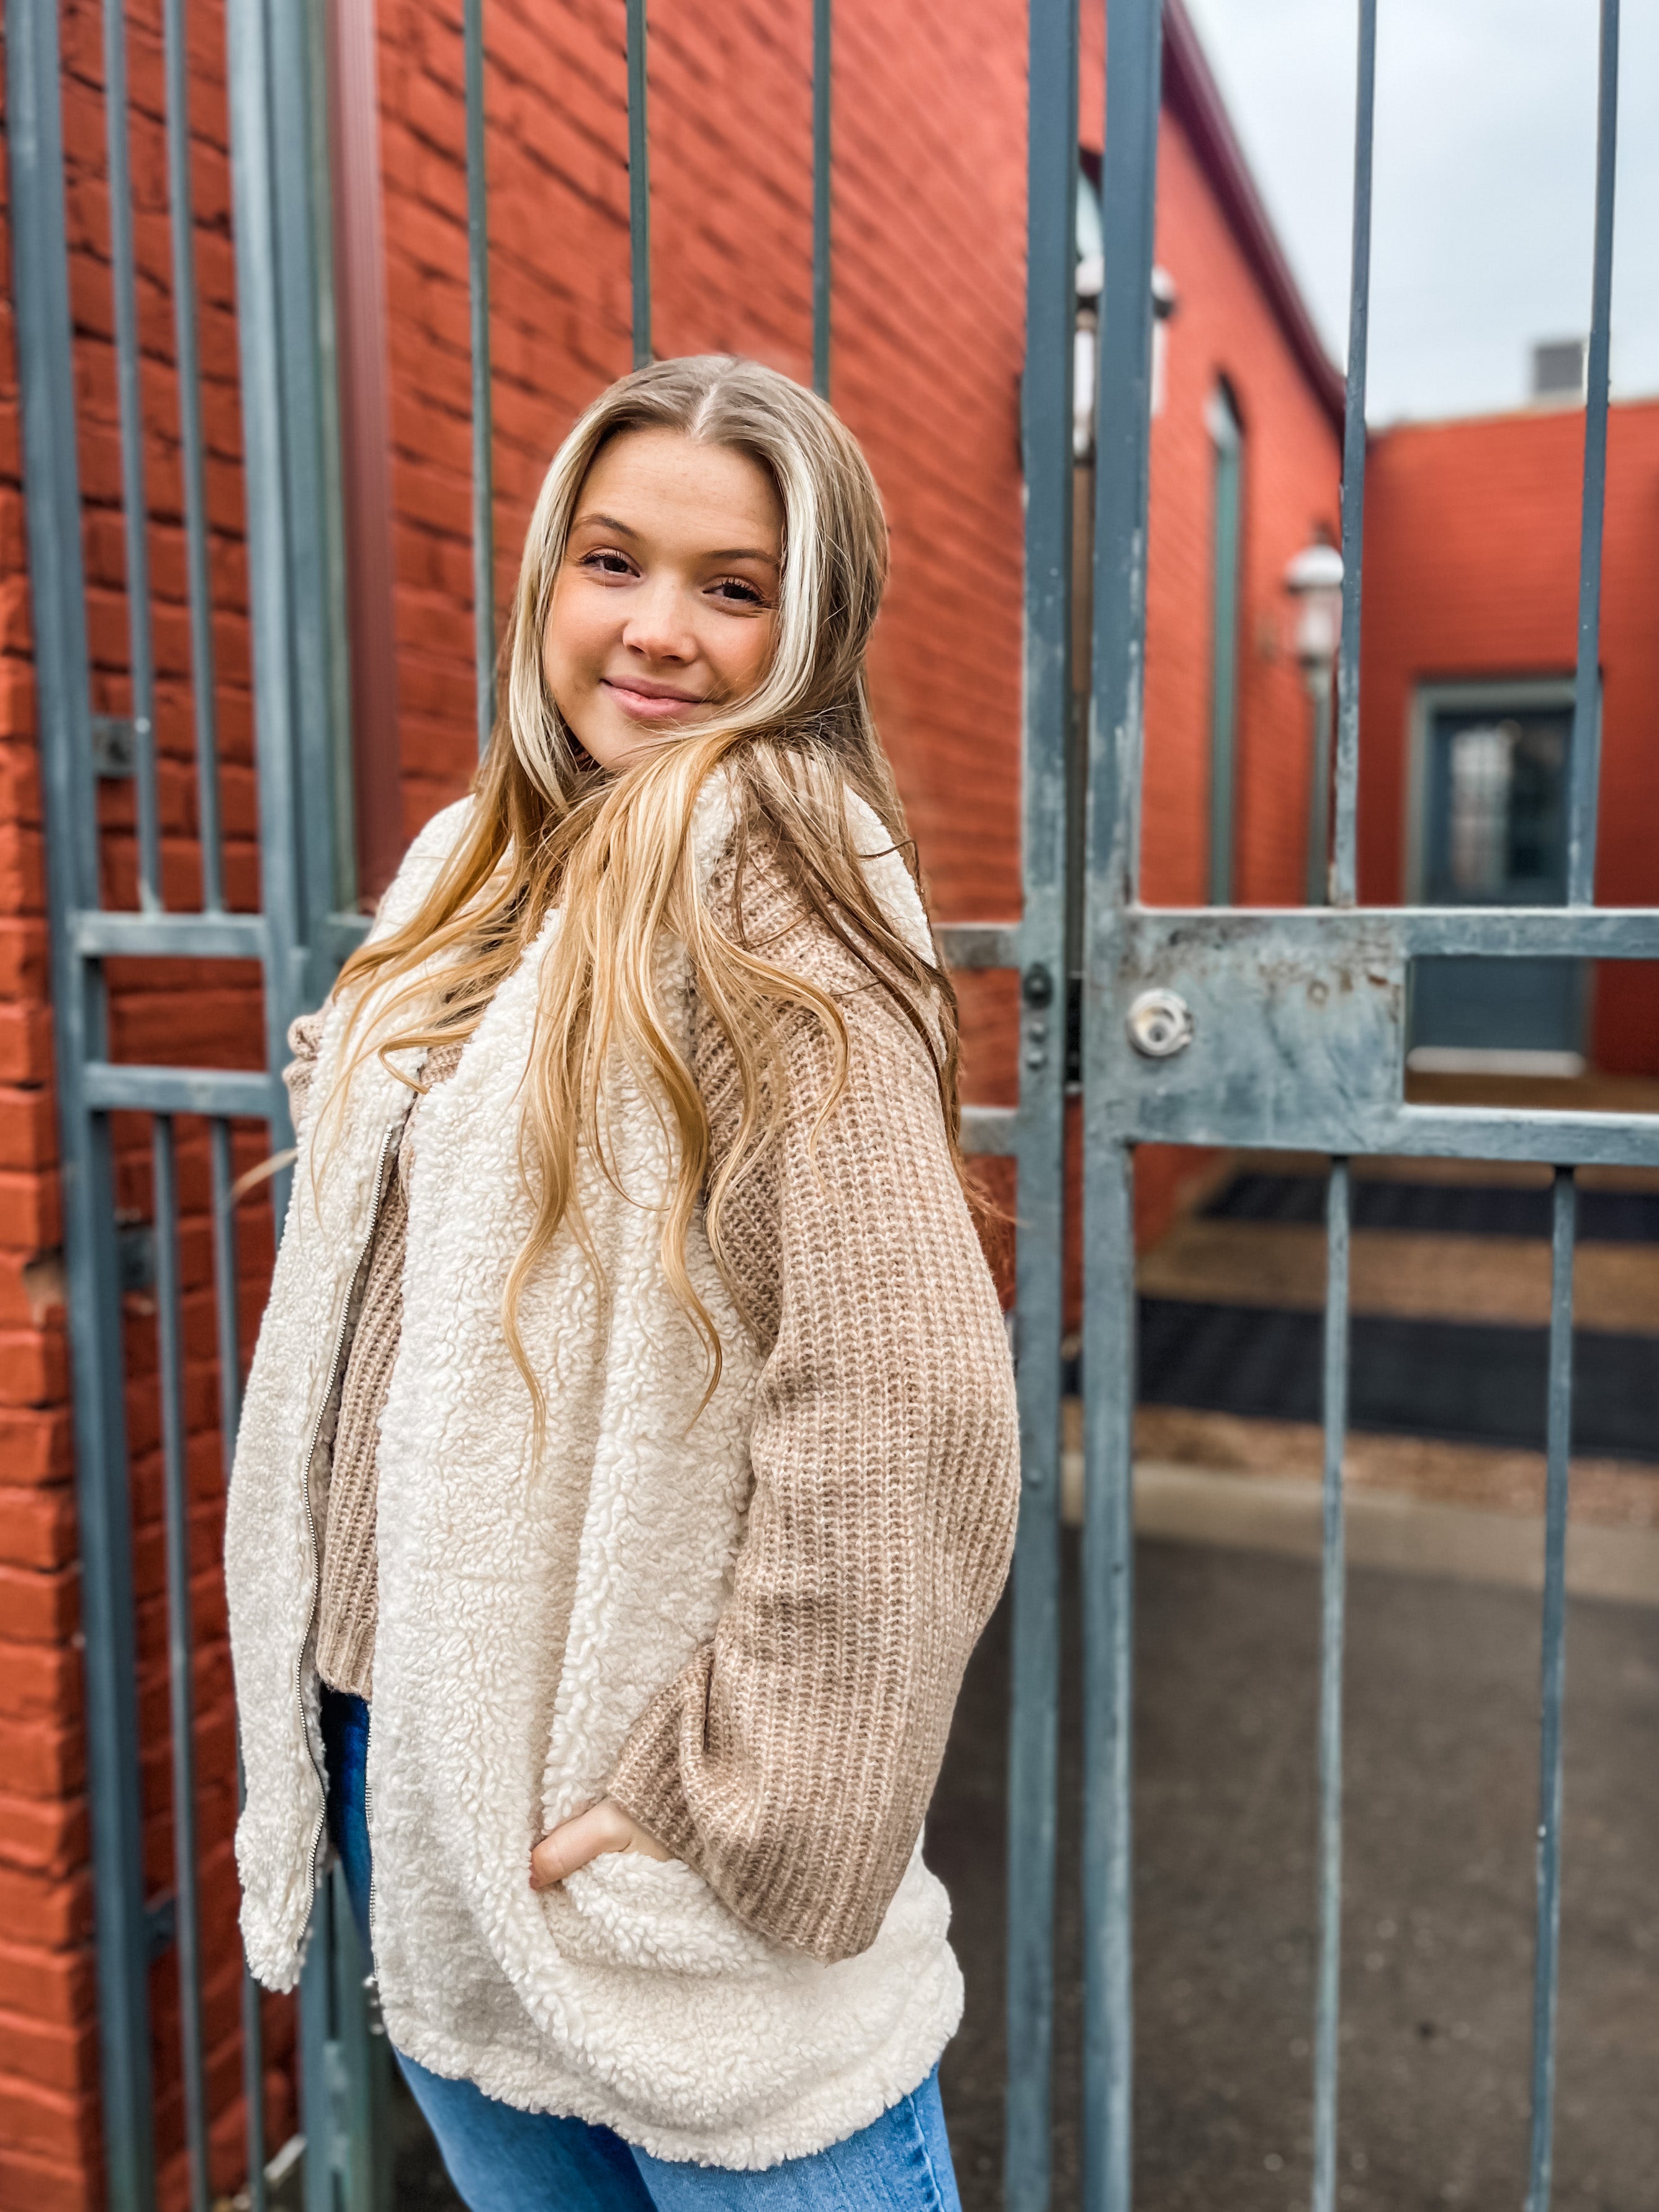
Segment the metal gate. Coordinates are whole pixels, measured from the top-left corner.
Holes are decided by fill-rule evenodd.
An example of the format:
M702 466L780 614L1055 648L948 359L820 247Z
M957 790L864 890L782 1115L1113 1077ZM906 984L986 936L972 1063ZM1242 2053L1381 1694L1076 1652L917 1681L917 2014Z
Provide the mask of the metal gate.
M1159 0L1110 0L1086 836L1068 884L1078 0L1030 0L1023 915L945 933L957 966L1018 973L1020 1104L964 1117L972 1149L1017 1162L1018 1393L1024 1483L1012 1590L1006 2203L1036 2212L1048 2199L1060 1674L1060 1421L1068 1014L1080 981L1085 1313L1085 2199L1089 2212L1127 2212L1131 2200L1130 1623L1133 1595L1133 1149L1139 1143L1299 1149L1330 1157L1314 2212L1332 2212L1336 2126L1349 1158L1379 1152L1540 1161L1555 1168L1530 2212L1550 2196L1575 1168L1659 1163L1659 1127L1620 1115L1438 1110L1404 1103L1404 994L1413 958L1659 957L1659 915L1595 908L1595 685L1607 394L1619 0L1604 0L1568 901L1555 910L1360 909L1355 901L1364 433L1376 0L1360 0L1352 314L1342 510L1345 571L1328 902L1323 909L1153 909L1137 893L1159 77ZM106 0L105 64L133 711L121 728L94 720L88 683L55 0L7 0L9 136L31 563L46 781L66 1240L69 1255L109 2203L131 2212L154 2203L148 1965L158 1945L177 1948L191 2202L208 2204L208 2115L194 1832L195 1772L181 1284L176 1227L179 1117L209 1130L221 1426L228 1448L237 1412L236 1259L228 1203L233 1125L252 1118L280 1141L287 1111L275 1072L289 1018L319 1001L360 923L338 767L348 738L328 237L316 6L228 0L231 116L258 793L260 910L229 912L219 861L218 762L188 165L185 0L163 0L202 887L198 910L163 901L121 0ZM150 1116L167 1560L174 1890L165 1911L146 1899L143 1867L124 1344L111 1115ZM326 1893L301 1998L307 2212L385 2202L384 2043L375 2044L349 1916ZM108 1056L106 962L125 957L258 960L264 1071L137 1066ZM464 0L474 447L477 693L481 742L494 716L493 568L482 0ZM828 390L830 362L830 0L813 0L814 380ZM645 0L626 0L634 351L651 357ZM139 897L127 910L102 904L95 780L126 748L135 778ZM251 2201L264 2203L258 2004L245 1997Z

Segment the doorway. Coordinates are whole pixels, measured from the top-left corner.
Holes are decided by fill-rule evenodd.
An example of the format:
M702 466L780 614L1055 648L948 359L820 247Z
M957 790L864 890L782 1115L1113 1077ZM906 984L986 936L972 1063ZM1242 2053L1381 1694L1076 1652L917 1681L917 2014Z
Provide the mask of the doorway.
M1567 882L1567 771L1572 724L1571 681L1533 679L1503 684L1424 686L1416 696L1413 734L1413 864L1407 898L1428 906L1547 906L1565 904ZM1415 1071L1577 1075L1583 1071L1587 1003L1586 963L1569 959L1441 957L1415 961L1409 982L1408 1063Z

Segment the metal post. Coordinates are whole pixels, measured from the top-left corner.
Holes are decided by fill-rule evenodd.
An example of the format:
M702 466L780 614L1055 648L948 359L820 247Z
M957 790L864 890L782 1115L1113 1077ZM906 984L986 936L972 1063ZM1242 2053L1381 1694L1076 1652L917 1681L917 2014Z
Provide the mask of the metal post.
M483 0L463 0L471 399L472 475L472 557L475 630L475 685L478 750L481 757L491 742L495 711L495 653L493 516L493 452L483 25Z
M1574 707L1571 745L1568 836L1568 904L1593 904L1600 771L1600 692L1599 640L1609 386L1610 309L1616 172L1620 0L1601 0L1598 81L1598 123L1591 322L1586 367L1586 412L1582 494L1580 564Z
M191 2212L209 2212L210 2181L200 1931L189 1497L183 1343L183 1293L178 1245L178 1185L175 1126L172 1115L156 1115L152 1122L153 1212L159 1395L161 1413L175 1908L174 1943L179 2009L183 2097Z
M131 1539L121 1361L107 1355L122 1340L108 1120L88 1106L82 1070L104 1053L103 996L97 965L81 961L70 944L70 915L97 902L98 866L66 241L57 8L43 0L6 0L7 112L21 434L41 750L80 1544L80 1606L84 1656L105 2164L110 2212L152 2212L155 2198L148 1996L149 1948L144 1908Z
M1328 1281L1323 1344L1323 1462L1319 1765L1319 1944L1314 2048L1314 2168L1311 2212L1334 2212L1335 2197L1342 1865L1342 1711L1346 1609L1346 1563L1343 1470L1348 1399L1350 1286L1351 1172L1346 1158L1332 1159L1328 1196Z
M163 906L155 718L155 692L143 448L145 437L141 388L131 170L124 0L104 0L105 110L112 278L120 441L131 691L140 908L157 912Z
M1131 2199L1132 1952L1130 1870L1133 1567L1133 1431L1135 1390L1133 1165L1109 1104L1113 990L1127 910L1138 892L1152 333L1152 283L1161 70L1159 0L1109 0L1106 111L1102 198L1115 220L1104 271L1098 354L1096 558L1083 1022L1085 1299L1083 1358L1086 1514L1084 1542L1084 2143L1082 2199L1085 2212L1128 2212Z
M1054 1884L1060 1653L1060 1346L1063 1325L1067 734L1071 712L1072 404L1078 54L1077 0L1031 0L1029 14L1027 320L1022 427L1026 491L1024 653L1024 913L1018 935L1023 975L1015 1305L1023 1492L1012 1580L1012 1703L1009 1746L1007 2052L1004 2188L1006 2212L1044 2212L1050 2195Z
M223 909L222 839L220 799L215 652L214 647L190 143L189 57L184 0L164 0L163 18L173 287L190 613L192 702L197 770L197 822L201 858L202 908L211 914Z
M831 192L832 0L813 0L812 117L813 120L813 255L812 275L814 389L825 399L830 396L831 286Z
M1329 882L1330 904L1352 907L1357 898L1357 816L1359 724L1360 633L1366 437L1365 402L1368 348L1376 19L1376 0L1359 0L1358 76L1349 335L1346 369L1341 500L1342 611L1339 660L1334 840Z
M1556 1170L1553 1187L1551 1311L1548 1365L1545 1579L1543 1595L1536 1925L1528 2192L1525 2212L1548 2212L1552 2185L1556 2014L1559 1974L1563 1704L1565 1687L1565 1565L1571 1435L1573 1268L1577 1221L1577 1185L1572 1169Z
M647 0L626 0L629 213L633 366L636 370L653 360L651 267L650 264L647 31Z

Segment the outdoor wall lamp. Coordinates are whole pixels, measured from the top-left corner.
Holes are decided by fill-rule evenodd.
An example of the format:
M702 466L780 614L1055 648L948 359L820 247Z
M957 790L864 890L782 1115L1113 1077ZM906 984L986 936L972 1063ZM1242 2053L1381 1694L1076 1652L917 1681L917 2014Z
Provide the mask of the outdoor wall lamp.
M1306 897L1310 906L1327 903L1331 776L1333 678L1340 640L1343 564L1339 549L1318 537L1291 559L1283 582L1297 609L1293 647L1310 699L1311 766L1307 859Z

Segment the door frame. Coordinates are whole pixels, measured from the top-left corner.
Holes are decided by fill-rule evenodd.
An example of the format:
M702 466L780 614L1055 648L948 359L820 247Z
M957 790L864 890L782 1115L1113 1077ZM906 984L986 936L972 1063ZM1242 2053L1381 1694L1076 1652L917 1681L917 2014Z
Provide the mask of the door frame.
M1571 671L1559 676L1426 681L1414 684L1408 708L1407 807L1403 902L1409 906L1425 902L1426 857L1429 849L1430 738L1436 716L1442 712L1476 714L1559 708L1571 722L1576 684ZM1577 997L1577 1042L1573 1054L1587 1067L1592 1020L1593 973L1589 963L1578 963ZM1518 1073L1526 1060L1555 1057L1471 1048L1467 1058L1487 1062L1492 1073ZM1413 1024L1408 1005L1414 994L1408 976L1407 1060ZM1598 675L1596 714L1600 721L1601 690ZM1570 1073L1565 1066L1549 1073Z
M1526 710L1559 708L1571 720L1575 680L1570 669L1561 675L1447 680L1436 678L1414 682L1407 708L1404 858L1401 897L1407 906L1425 903L1428 829L1426 812L1429 793L1428 754L1430 733L1435 715L1443 711L1476 713L1516 708Z

